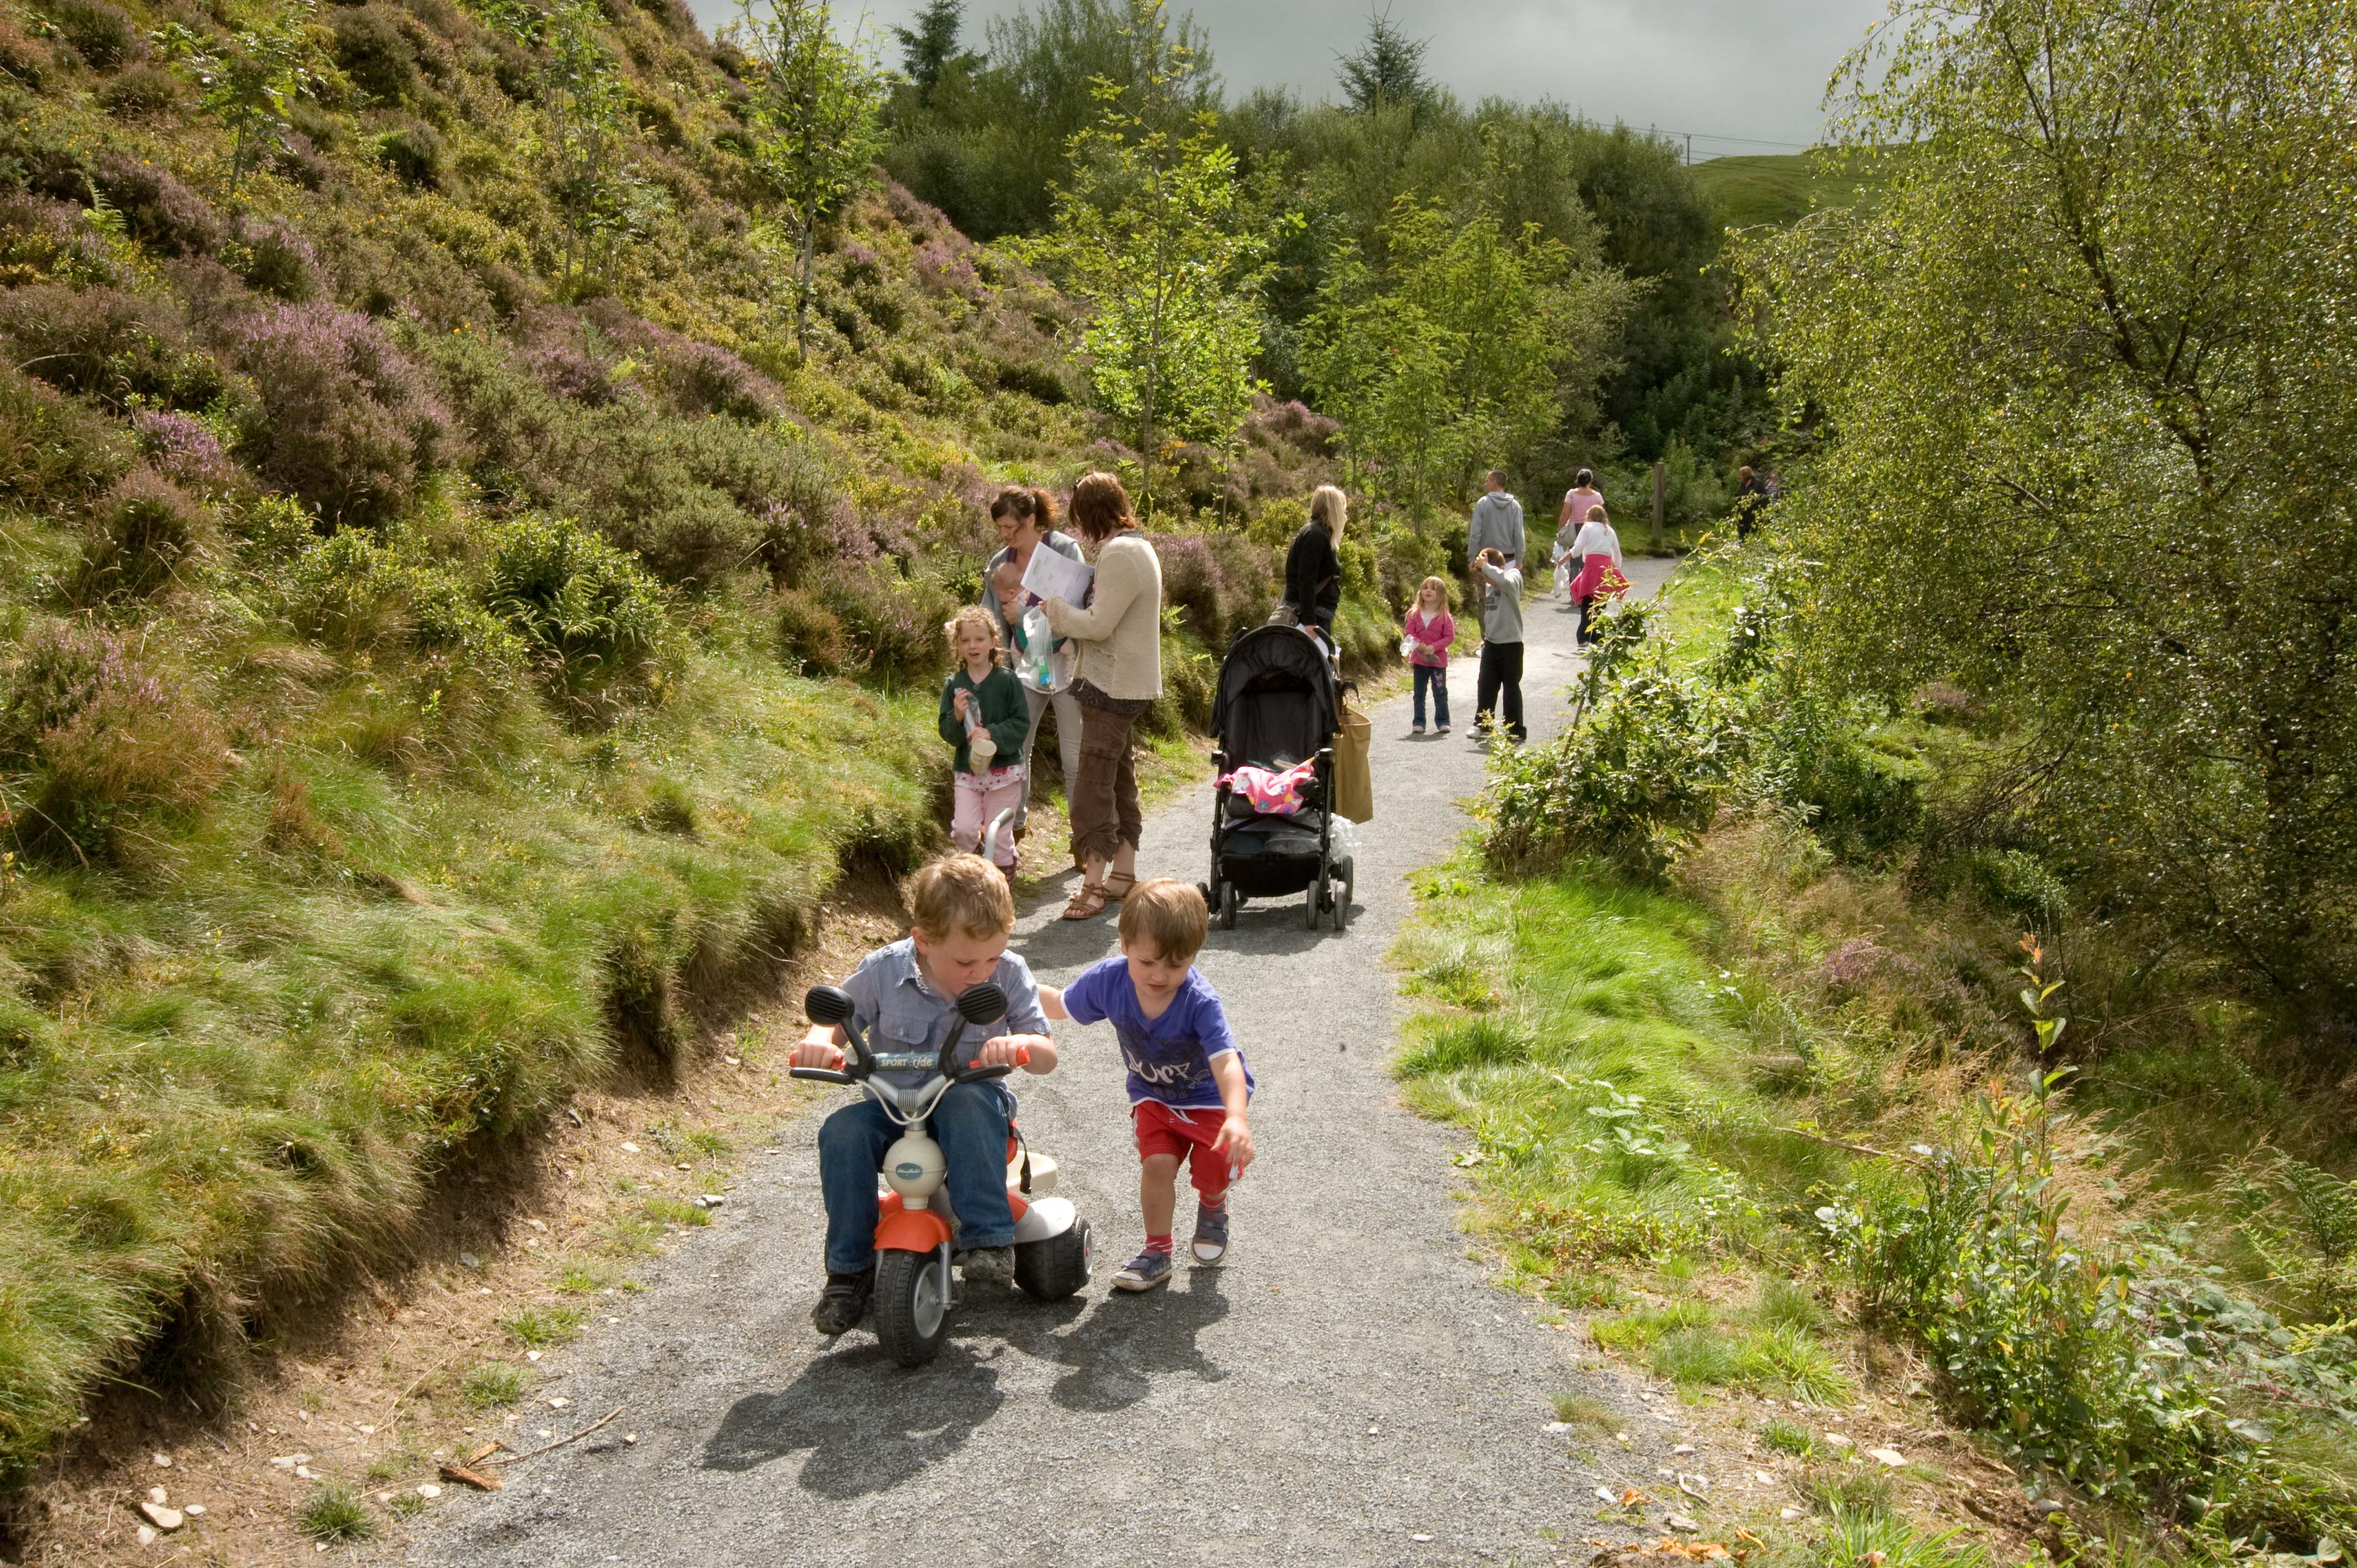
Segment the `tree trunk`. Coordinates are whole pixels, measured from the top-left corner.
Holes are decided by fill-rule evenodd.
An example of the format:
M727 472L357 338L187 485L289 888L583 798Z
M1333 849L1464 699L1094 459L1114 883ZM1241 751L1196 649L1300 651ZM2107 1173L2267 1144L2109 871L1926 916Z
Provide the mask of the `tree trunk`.
M798 356L807 360L807 317L813 289L813 273L814 263L813 225L806 221L802 227L799 249L795 338Z

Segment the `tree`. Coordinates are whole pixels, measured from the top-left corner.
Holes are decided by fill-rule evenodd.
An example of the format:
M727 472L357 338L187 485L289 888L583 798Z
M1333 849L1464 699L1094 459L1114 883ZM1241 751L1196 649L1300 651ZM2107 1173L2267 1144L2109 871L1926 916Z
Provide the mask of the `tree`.
M1609 366L1607 351L1631 297L1625 282L1602 269L1575 266L1569 248L1529 227L1512 238L1487 214L1460 220L1442 207L1403 197L1383 235L1385 263L1377 265L1351 242L1330 263L1306 334L1303 373L1325 410L1341 421L1346 451L1361 485L1407 505L1465 500L1481 470L1522 457L1583 408L1592 413L1595 382Z
M316 22L313 0L292 0L264 27L237 31L219 48L180 22L168 23L156 36L164 52L197 81L201 109L220 122L231 136L228 190L232 199L264 151L283 145L291 125L291 104L317 82L325 50L322 31Z
M1961 680L2014 721L2014 745L1979 780L1977 831L2048 853L2107 919L2137 920L2153 945L2216 954L2310 1018L2346 1020L2357 993L2357 487L2347 459L2357 427L2357 176L2347 135L2357 101L2345 54L2346 11L2337 0L2269 0L2227 7L2179 0L2009 0L1968 11L1922 5L1851 63L1844 136L1857 158L1896 145L1886 198L1868 209L1823 213L1743 259L1790 412L1817 421L1822 451L1791 483L1777 524L1806 567L1797 606L1800 669L1818 691L1902 702L1928 679Z
M894 27L893 33L902 50L902 71L917 88L920 104L929 104L944 74L954 65L970 69L981 63L981 57L958 48L965 0L929 0L912 27Z
M631 228L652 192L636 177L626 158L632 125L628 88L604 36L605 16L594 0L554 0L539 11L518 0L503 0L491 14L517 39L538 52L536 77L540 113L534 145L527 149L544 166L566 233L559 276L572 288L602 273L611 260L617 238Z
M860 49L839 40L826 0L740 0L740 17L728 35L748 58L749 101L742 115L753 135L752 166L783 215L785 245L794 256L796 343L806 350L808 311L813 290L815 237L818 227L873 180L875 160L883 142L879 120L886 85L882 73Z
M1020 248L1090 306L1081 340L1099 401L1125 424L1145 467L1145 503L1150 510L1159 442L1169 437L1225 444L1241 425L1257 389L1250 370L1260 341L1259 292L1265 278L1265 242L1250 222L1250 204L1242 200L1234 155L1214 135L1211 116L1201 116L1184 135L1158 127L1171 102L1184 102L1191 61L1183 48L1135 91L1101 77L1092 87L1101 118L1072 138L1072 177L1055 188L1055 225L1049 234ZM1135 25L1160 36L1161 0L1135 0Z
M1351 111L1362 113L1395 107L1415 112L1423 109L1434 91L1424 73L1423 60L1430 40L1410 39L1385 12L1370 16L1368 36L1359 50L1339 58L1340 82Z

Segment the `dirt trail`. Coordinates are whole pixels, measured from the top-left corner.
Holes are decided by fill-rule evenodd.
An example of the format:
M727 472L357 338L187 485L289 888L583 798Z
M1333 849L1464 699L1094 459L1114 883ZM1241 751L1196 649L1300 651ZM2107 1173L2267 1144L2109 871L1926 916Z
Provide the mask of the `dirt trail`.
M830 1343L811 1332L806 1315L822 1282L813 1115L785 1127L711 1229L682 1245L610 1325L548 1358L537 1399L567 1398L570 1414L625 1407L619 1421L585 1442L511 1468L507 1491L437 1507L409 1548L417 1564L1280 1563L1585 1562L1596 1539L1659 1538L1668 1509L1659 1499L1618 1524L1599 1523L1597 1490L1637 1487L1692 1512L1665 1473L1703 1472L1731 1506L1757 1483L1670 1396L1599 1365L1580 1334L1543 1322L1531 1304L1492 1289L1457 1227L1450 1134L1401 1110L1385 1070L1402 1010L1382 955L1410 908L1405 873L1445 857L1466 825L1458 802L1480 788L1483 759L1469 739L1474 660L1452 668L1456 735L1409 740L1405 696L1375 710L1377 809L1359 869L1356 919L1347 935L1304 930L1299 900L1248 908L1234 933L1215 932L1200 965L1222 993L1263 1087L1253 1113L1262 1160L1236 1192L1233 1261L1144 1297L1114 1296L1105 1282L1139 1239L1118 1057L1107 1030L1068 1032L1060 1072L1021 1083L1026 1132L1063 1162L1063 1184L1099 1234L1098 1280L1075 1300L1046 1309L1019 1297L963 1309L938 1362L912 1374L890 1365L864 1329ZM1017 942L1043 979L1060 982L1114 949L1113 921L1062 925L1053 903L1027 912ZM1529 612L1531 725L1543 736L1562 723L1571 618L1541 599ZM1203 875L1209 791L1197 789L1149 820L1141 873ZM1587 1393L1622 1413L1627 1443L1548 1428L1555 1392ZM1639 562L1631 575L1650 593L1667 577L1666 563Z

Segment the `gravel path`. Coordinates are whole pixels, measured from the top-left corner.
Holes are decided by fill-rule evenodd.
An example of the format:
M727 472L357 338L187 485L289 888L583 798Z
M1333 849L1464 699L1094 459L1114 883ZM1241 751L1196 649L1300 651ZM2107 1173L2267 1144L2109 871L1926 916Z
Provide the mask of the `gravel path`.
M1661 1477L1704 1462L1670 1456L1685 1418L1665 1391L1648 1402L1627 1374L1569 1365L1583 1337L1542 1324L1524 1300L1492 1290L1457 1228L1451 1134L1401 1110L1384 1069L1402 1011L1382 955L1411 908L1405 874L1447 856L1467 824L1458 803L1480 787L1483 759L1465 733L1409 740L1405 695L1374 711L1377 811L1359 867L1356 918L1347 935L1304 930L1299 900L1247 908L1235 932L1214 931L1199 964L1222 994L1262 1085L1253 1113L1262 1158L1236 1192L1232 1261L1142 1297L1115 1296L1105 1283L1140 1236L1118 1058L1109 1029L1066 1030L1061 1069L1021 1083L1026 1131L1062 1162L1062 1187L1097 1228L1098 1278L1081 1296L1049 1308L1017 1297L963 1308L937 1362L911 1374L890 1365L865 1328L828 1343L806 1319L822 1281L813 1115L780 1129L781 1155L757 1161L713 1228L682 1243L608 1326L543 1363L573 1425L627 1402L622 1418L585 1443L512 1467L508 1490L438 1509L410 1548L418 1564L1337 1564L1585 1562L1584 1540L1661 1535L1663 1506L1622 1525L1598 1522L1597 1487L1639 1485L1691 1509ZM1027 913L1016 941L1043 979L1060 982L1114 949L1113 921L1062 925L1053 904ZM1561 725L1571 618L1542 599L1529 606L1531 725L1542 736ZM1140 874L1203 876L1210 795L1204 788L1151 819ZM1624 1413L1628 1444L1546 1430L1554 1392L1588 1393ZM1475 663L1452 666L1458 725L1470 723ZM1637 562L1631 575L1650 594L1667 577L1666 563ZM1193 1200L1181 1191L1181 1251Z

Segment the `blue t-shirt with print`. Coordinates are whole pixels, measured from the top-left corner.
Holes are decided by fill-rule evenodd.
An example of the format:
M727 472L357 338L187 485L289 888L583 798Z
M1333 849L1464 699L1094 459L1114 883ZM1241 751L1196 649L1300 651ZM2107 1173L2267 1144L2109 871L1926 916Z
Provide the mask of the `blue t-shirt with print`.
M1243 1062L1217 994L1198 971L1190 967L1166 1010L1157 1018L1146 1017L1123 957L1113 957L1090 967L1063 992L1064 1005L1075 1023L1112 1022L1127 1067L1127 1089L1132 1104L1151 1100L1178 1109L1221 1109L1223 1105L1210 1065L1215 1057L1232 1052ZM1245 1065L1247 1097L1257 1087Z

